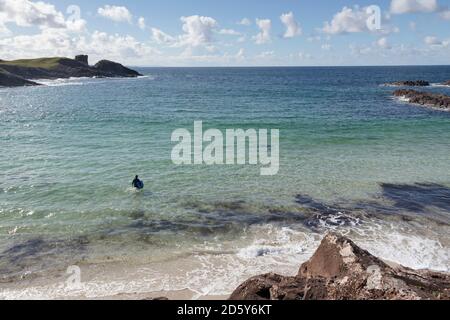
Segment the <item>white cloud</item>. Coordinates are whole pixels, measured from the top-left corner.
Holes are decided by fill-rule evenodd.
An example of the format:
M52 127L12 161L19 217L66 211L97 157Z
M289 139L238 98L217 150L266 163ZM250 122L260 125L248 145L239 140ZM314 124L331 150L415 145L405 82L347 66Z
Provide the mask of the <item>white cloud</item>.
M119 60L124 59L131 59L144 58L155 53L156 51L145 43L140 42L130 35L120 35L116 34L112 35L103 32L95 31L91 37L91 44L88 46L99 46L94 49L94 53L98 56L105 56L112 57ZM82 52L88 52L89 48L88 48Z
M95 31L91 34L85 34L74 37L63 30L51 29L47 29L38 34L32 35L22 35L0 39L0 46L2 49L2 56L7 59L28 58L32 58L46 56L63 56L72 57L77 54L84 53L91 55L91 61L102 59L110 59L125 63L145 60L150 56L159 53L147 44L140 42L130 35L111 35L104 32Z
M366 46L359 46L352 44L349 47L350 50L352 55L357 56L361 56L370 54L372 51L372 47Z
M320 40L322 39L321 36L317 35L311 35L313 36L309 36L307 39L308 42L322 41Z
M297 55L297 57L301 60L305 60L310 59L312 58L311 54L302 52L299 52Z
M156 28L152 28L152 39L159 44L173 44L176 40L175 38L171 36Z
M249 26L251 25L251 20L247 18L244 18L236 24L240 25Z
M257 59L261 59L272 58L275 56L275 52L273 51L265 51L263 52L262 52L256 56Z
M256 23L260 31L253 39L254 39L256 44L263 44L267 43L271 41L271 33L272 23L270 19L256 19Z
M132 15L128 9L126 7L122 6L116 6L106 5L103 7L98 8L98 14L103 17L111 20L117 22L126 22L131 23L132 21Z
M321 49L327 51L331 50L332 46L329 44L323 44L321 47Z
M419 12L433 12L438 10L439 6L436 0L391 0L390 12L394 14L401 14Z
M443 10L440 14L441 18L445 19L446 20L450 20L450 10Z
M193 15L194 16L182 17L180 19L183 23L182 27L183 33L177 36L172 36L156 28L152 28L152 39L160 44L167 44L173 47L187 47L184 52L189 55L194 55L205 48L208 53L217 51L217 48L211 44L215 41L214 37L214 33L225 35L233 35L238 36L242 34L232 29L218 29L218 23L214 18L205 16ZM192 48L197 48L200 50L193 51Z
M392 47L389 44L388 39L385 37L381 37L383 38L378 39L376 43L378 47L385 49L389 49Z
M288 12L290 13L282 14L280 17L281 22L285 25L286 29L286 31L283 36L285 38L292 38L296 36L298 36L302 34L302 30L299 25L297 21L295 19L293 12Z
M232 35L237 36L241 35L241 33L232 29L222 29L218 31L219 34L226 35Z
M221 65L225 66L234 65L240 65L244 62L248 62L244 49L239 49L237 53L230 53L226 52L222 54L209 54L211 53L203 54L196 54L192 51L192 47L188 47L181 55L173 56L169 57L169 61L174 62L177 64L184 64L188 61L190 65L211 65L216 66Z
M369 31L367 25L367 20L369 16L365 9L361 9L358 7L351 8L345 7L334 16L331 22L325 22L323 29L323 32L330 34L354 33L363 32Z
M76 19L70 20L70 19L66 21L67 30L73 32L75 32L79 33L85 31L86 29L87 22L85 20L81 19Z
M138 25L141 30L145 30L146 28L146 22L144 17L140 17L138 20Z
M210 17L201 16L197 15L192 15L194 16L180 17L183 24L182 28L185 33L179 37L179 41L178 45L183 46L187 45L188 46L196 47L210 43L213 41L213 29L217 27L218 24L216 20Z
M372 33L385 34L396 33L401 30L397 27L393 26L389 24L389 15L380 16L380 28L375 28L374 21L374 13L372 7L364 7L354 6L353 8L345 7L339 12L335 14L331 22L325 22L321 32L333 35L339 34L356 33L360 33L365 32Z
M238 60L242 60L245 59L245 50L242 48L241 47L236 55L236 57Z
M424 43L432 47L447 47L450 43L450 41L446 40L441 40L434 36L426 36L424 39Z
M86 25L86 21L79 18L73 18L66 20L63 14L56 9L54 5L40 1L36 2L28 0L0 0L0 33L9 33L7 26L9 22L21 27L38 27L42 29L46 28L57 29L66 29L69 31L78 32L83 31Z

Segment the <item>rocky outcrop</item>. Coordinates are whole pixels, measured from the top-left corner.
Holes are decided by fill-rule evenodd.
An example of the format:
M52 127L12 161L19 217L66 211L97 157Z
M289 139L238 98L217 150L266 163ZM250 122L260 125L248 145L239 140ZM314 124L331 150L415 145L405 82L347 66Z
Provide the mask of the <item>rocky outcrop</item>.
M429 106L441 109L446 111L450 111L450 97L442 94L437 94L426 92L421 92L413 90L396 90L393 94L398 97L403 97L408 100L408 102L425 106Z
M450 274L423 270L418 271L401 266L387 263L360 248L349 239L335 234L328 234L323 240L319 248L310 260L302 265L297 276L287 277L271 273L252 278L240 285L231 295L230 300L422 300L450 300Z
M0 61L0 68L10 75L16 76L25 80L42 79L76 78L83 77L100 77L104 78L113 77L137 77L141 75L137 72L125 67L119 63L103 60L93 66L88 66L88 56L84 55L78 55L75 59L63 58L50 58L34 59L10 61ZM9 81L5 77L3 86L13 86L18 82Z
M414 81L400 81L386 84L386 85L391 86L412 86L416 87L419 86L421 87L426 86L430 86L430 83L427 81L421 80L418 80Z
M4 70L0 69L0 87L14 87L27 86L31 86L38 85L37 83L27 80L23 78L10 73Z
M442 84L449 86L450 86L450 80L445 82Z
M135 77L142 76L137 72L135 71L125 67L122 65L118 63L107 60L101 60L93 67L97 70L105 74L108 74L112 76L119 77Z

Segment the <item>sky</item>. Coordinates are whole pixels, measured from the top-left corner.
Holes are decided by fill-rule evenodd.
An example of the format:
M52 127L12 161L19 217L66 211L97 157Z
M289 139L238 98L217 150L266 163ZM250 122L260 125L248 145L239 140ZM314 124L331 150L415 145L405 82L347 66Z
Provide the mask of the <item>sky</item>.
M278 0L125 0L0 0L0 60L57 56L73 56L77 54L89 54L91 64L101 59L110 59L132 66L336 66L359 65L446 65L450 63L450 0Z

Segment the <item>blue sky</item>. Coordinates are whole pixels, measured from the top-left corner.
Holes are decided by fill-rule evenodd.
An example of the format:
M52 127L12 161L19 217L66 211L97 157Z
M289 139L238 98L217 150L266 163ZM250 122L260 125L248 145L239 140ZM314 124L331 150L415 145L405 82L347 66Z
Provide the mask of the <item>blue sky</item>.
M416 64L448 64L450 56L450 0L386 0L382 1L318 0L237 0L218 1L194 0L190 1L172 0L131 1L89 0L40 0L0 0L0 59L28 58L42 56L70 56L81 53L90 54L91 62L103 58L116 60L130 65L151 66L243 66L266 65L386 65ZM380 17L375 10L366 11L371 6L380 9ZM373 24L379 17L380 25Z

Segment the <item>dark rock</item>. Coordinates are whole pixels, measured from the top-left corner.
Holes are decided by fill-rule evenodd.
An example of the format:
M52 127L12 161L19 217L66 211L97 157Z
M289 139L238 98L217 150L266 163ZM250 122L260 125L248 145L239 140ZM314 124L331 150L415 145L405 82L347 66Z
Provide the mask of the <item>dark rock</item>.
M34 86L38 85L37 83L27 80L19 76L17 76L8 72L4 70L0 69L0 87L9 87L30 86Z
M444 85L450 86L450 80L445 82L444 81Z
M75 60L82 63L86 65L89 65L88 59L88 55L77 55L75 58Z
M141 74L133 70L129 69L118 63L105 60L101 61L92 67L88 65L88 56L79 55L76 59L62 58L48 58L10 61L4 61L0 62L0 69L2 69L4 74L8 74L8 77L2 74L2 86L16 86L20 79L14 79L9 76L14 76L23 79L21 80L40 79L75 78L80 77L101 77L105 78L112 77L137 77ZM33 82L23 82L23 85L31 85ZM10 83L8 79L12 79Z
M403 90L398 90L393 93L394 96L406 98L410 103L422 105L435 107L446 111L450 111L450 97L442 94L438 94L426 92L418 92L420 91L401 89Z
M310 260L302 265L297 276L287 277L274 274L268 274L252 278L242 284L231 295L230 300L381 300L419 300L423 299L432 300L450 300L450 274L423 270L417 271L399 265L391 266L357 246L350 240L335 234L328 234L323 240L319 248Z
M401 81L390 83L389 83L386 85L393 86L430 86L430 83L427 81L422 80L419 80L415 81Z
M122 65L118 63L107 60L102 60L97 63L94 67L97 70L103 72L101 73L110 74L111 76L126 77L137 77L142 75L135 71L125 67Z

